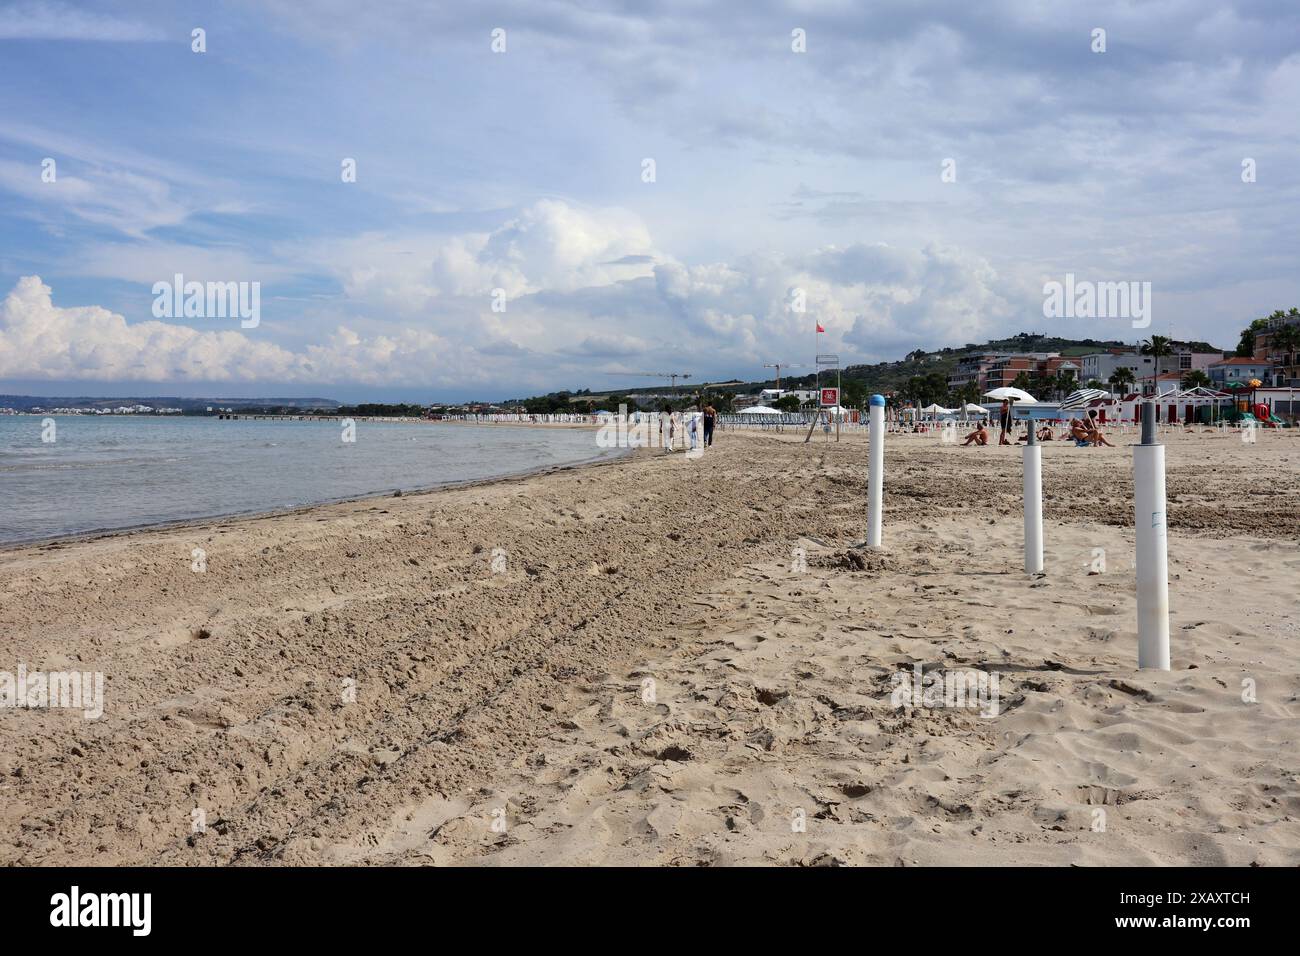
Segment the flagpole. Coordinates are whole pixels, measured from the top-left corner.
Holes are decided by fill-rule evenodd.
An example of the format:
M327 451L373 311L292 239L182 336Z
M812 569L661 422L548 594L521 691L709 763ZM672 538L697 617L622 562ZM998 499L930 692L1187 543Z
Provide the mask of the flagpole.
M817 360L819 346L820 324L815 321L814 365L815 371L815 389L818 393L818 398L817 409L820 410L820 392L819 379L820 367Z

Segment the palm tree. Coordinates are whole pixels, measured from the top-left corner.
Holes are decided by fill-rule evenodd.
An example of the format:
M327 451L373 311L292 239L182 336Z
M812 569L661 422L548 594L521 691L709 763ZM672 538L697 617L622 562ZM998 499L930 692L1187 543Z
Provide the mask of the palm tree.
M1067 371L1058 371L1051 381L1052 391L1058 399L1064 398L1078 388L1079 384L1075 376Z
M1127 387L1136 381L1136 377L1134 371L1130 368L1126 366L1120 366L1108 377L1108 383L1113 386L1115 390L1122 395L1127 391Z
M1168 337L1153 335L1149 339L1143 342L1140 347L1141 354L1153 357L1153 368L1152 377L1154 390L1155 377L1160 374L1160 358L1172 354L1172 342Z
M1211 382L1207 374L1203 370L1195 369L1187 372L1183 375L1180 384L1183 389L1189 389L1199 387L1209 387Z

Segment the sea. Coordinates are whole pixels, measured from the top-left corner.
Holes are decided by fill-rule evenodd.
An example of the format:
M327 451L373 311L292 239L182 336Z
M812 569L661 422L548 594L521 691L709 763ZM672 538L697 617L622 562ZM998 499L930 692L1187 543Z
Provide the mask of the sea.
M596 446L596 429L524 426L355 421L354 441L345 441L343 422L146 416L15 416L0 416L0 545L100 531L127 529L184 520L255 513L504 476L607 457L620 451Z

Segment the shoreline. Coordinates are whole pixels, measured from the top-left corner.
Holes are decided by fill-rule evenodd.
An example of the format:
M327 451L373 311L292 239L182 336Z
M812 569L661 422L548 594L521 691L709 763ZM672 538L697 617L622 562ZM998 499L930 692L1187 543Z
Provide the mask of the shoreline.
M96 529L35 539L6 542L0 540L0 554L27 548L42 549L143 533L191 528L230 521L244 521L304 514L318 508L399 497L428 495L440 491L523 479L552 472L609 465L626 458L633 449L615 449L592 457L557 465L541 465L519 471L481 478L455 480L409 490L399 489L311 502L289 507L197 516L169 521L134 525L121 528Z

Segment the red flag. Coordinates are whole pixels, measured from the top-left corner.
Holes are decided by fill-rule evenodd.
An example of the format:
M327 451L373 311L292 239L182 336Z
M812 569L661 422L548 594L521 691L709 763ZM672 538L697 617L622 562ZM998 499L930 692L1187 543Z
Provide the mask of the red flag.
M826 331L821 324L817 322L816 327L816 333L823 333Z

